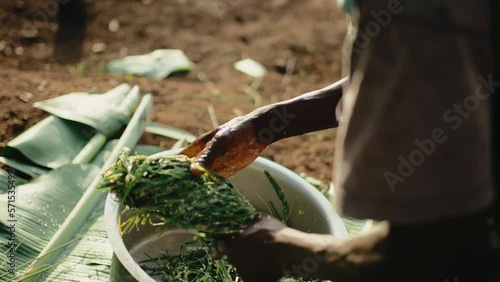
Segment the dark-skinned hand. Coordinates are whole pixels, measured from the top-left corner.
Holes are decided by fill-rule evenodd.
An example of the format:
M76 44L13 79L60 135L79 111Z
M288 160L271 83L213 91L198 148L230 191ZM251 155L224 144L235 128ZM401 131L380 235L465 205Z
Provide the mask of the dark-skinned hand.
M276 281L284 275L281 265L274 246L274 234L287 227L279 220L267 214L262 213L258 213L251 224L244 229L241 233L229 235L217 242L212 252L212 257L221 258L225 255L231 264L236 267L239 276L246 282L272 282Z
M253 162L261 153L266 147L266 145L258 141L252 117L248 115L235 118L220 126L208 132L201 135L180 153L189 157L196 157L195 165L191 166L191 171L195 174L200 174L198 166L215 172L224 177L230 177Z

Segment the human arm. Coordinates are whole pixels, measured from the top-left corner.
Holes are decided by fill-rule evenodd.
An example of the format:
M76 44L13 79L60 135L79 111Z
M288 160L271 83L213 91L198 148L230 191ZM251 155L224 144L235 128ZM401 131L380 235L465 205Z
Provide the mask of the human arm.
M246 115L237 117L218 127L200 136L180 153L192 157L196 157L197 164L227 177L231 176L252 162L270 144L282 139L324 129L336 127L338 123L336 109L342 95L342 87L347 81L347 77L337 82L324 88L303 94L292 99L259 108ZM196 165L192 170L197 173Z
M240 233L226 238L217 246L215 254L219 257L226 255L228 259L237 269L239 274L243 280L248 282L259 281L277 281L281 276L289 275L297 277L323 279L330 279L334 281L354 281L357 274L367 275L371 268L380 264L383 260L383 250L389 231L388 223L380 223L371 230L361 235L341 239L325 234L311 234L287 227L277 219L265 214L259 214L254 222Z

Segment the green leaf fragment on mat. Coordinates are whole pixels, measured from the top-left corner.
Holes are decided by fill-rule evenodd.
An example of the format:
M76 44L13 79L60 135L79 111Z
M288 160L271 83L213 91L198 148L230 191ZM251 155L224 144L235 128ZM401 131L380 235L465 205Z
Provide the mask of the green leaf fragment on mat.
M253 77L262 77L266 75L267 71L265 67L260 63L252 59L244 59L234 63L234 68L239 71Z
M128 56L122 59L109 62L106 69L111 73L126 73L153 78L159 80L163 79L173 73L191 71L193 64L182 50L174 49L159 49L148 54L142 55Z

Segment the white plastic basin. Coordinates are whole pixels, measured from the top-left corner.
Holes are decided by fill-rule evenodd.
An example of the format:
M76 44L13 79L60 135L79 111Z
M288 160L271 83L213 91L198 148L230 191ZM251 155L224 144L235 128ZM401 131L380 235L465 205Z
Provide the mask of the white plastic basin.
M289 204L293 206L289 222L289 226L303 231L316 233L331 234L337 237L346 237L347 233L342 221L326 198L310 184L295 173L280 165L264 158L258 158L249 166L230 179L233 185L244 194L255 208L260 211L269 212L259 193L264 199L273 201L278 208L281 204L263 171L267 170L277 182L284 192ZM105 215L107 234L114 251L114 258L112 263L111 276L111 281L163 281L159 278L149 276L137 263L147 258L146 254L152 257L159 257L163 251L175 252L181 244L192 239L192 235L178 229L173 229L160 235L153 226L145 226L138 231L133 231L121 236L118 227L118 217L124 207L115 201L114 196L109 194L105 206ZM176 154L178 150L161 152L153 156L169 155Z

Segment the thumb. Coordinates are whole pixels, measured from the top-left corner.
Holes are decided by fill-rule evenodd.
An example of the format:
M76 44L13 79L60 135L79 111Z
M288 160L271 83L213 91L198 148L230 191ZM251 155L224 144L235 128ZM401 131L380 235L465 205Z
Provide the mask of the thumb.
M219 128L216 128L212 130L203 134L198 137L189 145L180 152L181 155L185 155L189 157L194 157L198 155L206 146L217 132L218 132Z
M215 164L216 159L220 157L226 153L228 149L227 142L226 138L213 138L197 156L195 162L191 166L191 170L194 174L198 174L202 173L200 166L208 170L213 170L214 162Z

